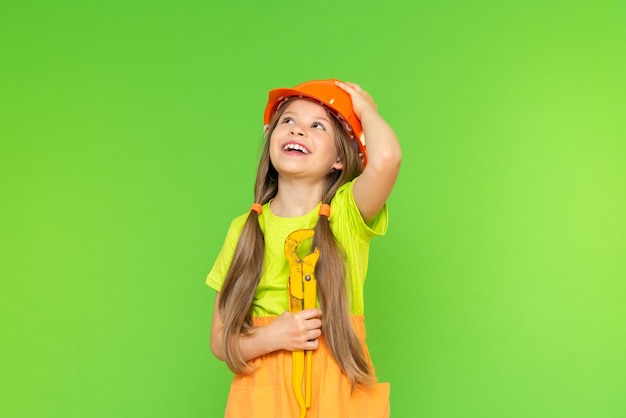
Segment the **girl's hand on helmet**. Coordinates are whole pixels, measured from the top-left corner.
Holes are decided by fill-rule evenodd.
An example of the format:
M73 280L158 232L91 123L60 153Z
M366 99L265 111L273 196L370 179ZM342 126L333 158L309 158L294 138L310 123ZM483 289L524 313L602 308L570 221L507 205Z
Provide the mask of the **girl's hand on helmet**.
M294 313L285 312L267 326L272 328L272 334L279 347L276 348L289 351L308 350L314 350L318 348L318 338L321 334L321 321L322 311L316 308L313 308Z
M362 118L362 114L369 110L377 112L377 106L372 97L357 84L348 82L335 81L336 85L349 94L351 98L354 112L360 121Z

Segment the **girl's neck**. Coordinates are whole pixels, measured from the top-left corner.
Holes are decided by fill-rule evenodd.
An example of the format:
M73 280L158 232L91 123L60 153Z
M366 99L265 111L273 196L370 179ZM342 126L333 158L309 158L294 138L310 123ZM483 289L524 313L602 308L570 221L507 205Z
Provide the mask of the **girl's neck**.
M278 191L271 203L271 209L274 214L281 217L296 217L305 215L315 208L316 205L320 203L323 189L323 183L308 185L296 182L281 181L279 178L279 184Z

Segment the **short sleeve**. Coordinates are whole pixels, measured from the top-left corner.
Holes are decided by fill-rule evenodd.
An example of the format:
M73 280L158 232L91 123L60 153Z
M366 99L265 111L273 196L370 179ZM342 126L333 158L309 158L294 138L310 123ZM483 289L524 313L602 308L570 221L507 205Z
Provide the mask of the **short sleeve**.
M215 262L206 279L206 284L217 291L221 291L225 278L231 264L236 247L247 216L247 214L239 217L232 221L229 228L223 245L217 257Z
M381 209L370 223L366 224L362 217L354 199L353 192L354 180L340 187L335 196L331 205L338 210L331 213L331 223L348 226L353 231L347 233L356 233L362 239L366 241L370 240L375 236L383 236L386 234L388 225L388 210L386 202ZM334 214L338 215L336 219L333 219Z

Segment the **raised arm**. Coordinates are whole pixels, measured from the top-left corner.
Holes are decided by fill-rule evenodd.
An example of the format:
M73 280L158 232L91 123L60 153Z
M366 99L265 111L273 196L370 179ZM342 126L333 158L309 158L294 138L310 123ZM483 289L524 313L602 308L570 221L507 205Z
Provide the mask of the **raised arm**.
M336 82L338 86L351 95L354 110L361 123L366 141L367 153L367 164L362 174L356 179L353 192L356 203L365 221L369 223L384 205L394 186L399 172L401 160L401 148L395 133L386 121L380 116L373 98L357 84L345 82Z
M254 328L252 335L241 335L239 339L239 347L245 362L275 351L282 350L294 351L299 350L315 350L318 346L318 338L321 334L321 309L309 309L293 314L285 312L268 325ZM211 331L211 350L218 359L224 361L225 357L223 350L223 331L224 327L223 320L219 311L219 291L216 295Z

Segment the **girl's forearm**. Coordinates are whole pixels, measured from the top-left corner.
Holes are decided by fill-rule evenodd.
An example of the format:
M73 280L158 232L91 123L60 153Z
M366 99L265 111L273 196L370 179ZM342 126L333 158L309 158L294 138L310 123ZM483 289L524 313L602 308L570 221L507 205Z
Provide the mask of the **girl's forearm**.
M400 169L402 155L400 145L395 133L387 123L378 113L375 107L361 110L361 121L364 131L367 153L367 164L363 172L354 184L353 192L355 201L366 223L370 223L384 205L394 186Z
M241 354L245 361L251 360L261 356L278 350L275 339L271 337L267 326L253 328L252 334L240 336L239 343L239 347Z
M277 350L275 339L271 337L266 326L255 327L250 335L240 335L239 340L239 350L244 361L249 361L266 354L268 354ZM213 334L211 342L211 348L213 353L219 360L224 361L225 359L222 342L223 338L223 334L221 331Z
M402 156L400 144L395 133L388 123L385 121L375 108L369 108L362 111L361 120L366 142L368 161L367 169L377 169L394 172L397 174Z

